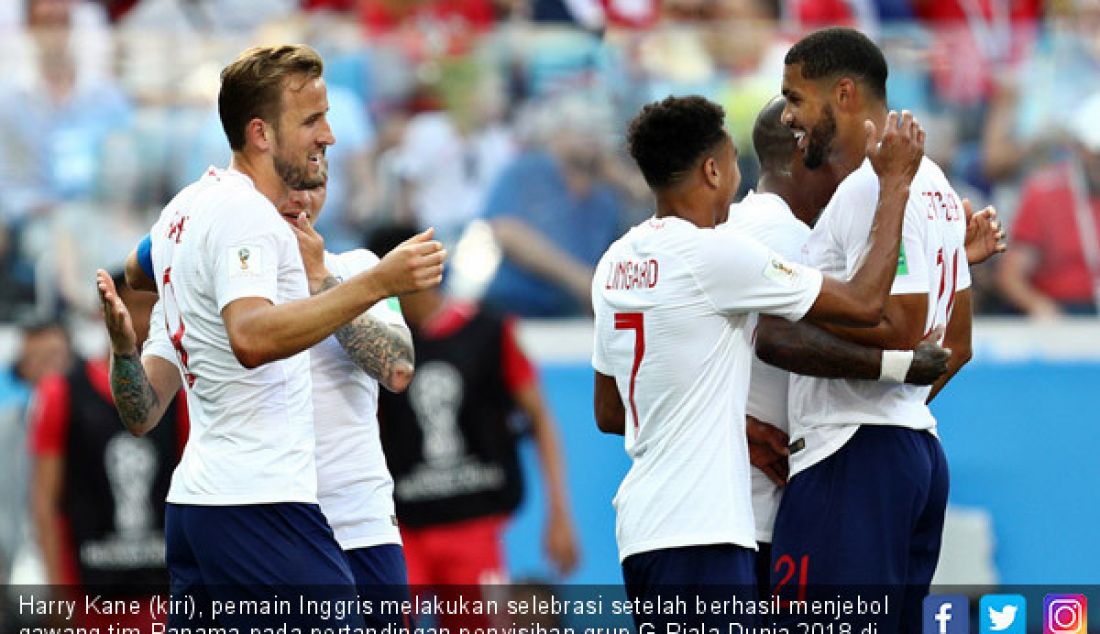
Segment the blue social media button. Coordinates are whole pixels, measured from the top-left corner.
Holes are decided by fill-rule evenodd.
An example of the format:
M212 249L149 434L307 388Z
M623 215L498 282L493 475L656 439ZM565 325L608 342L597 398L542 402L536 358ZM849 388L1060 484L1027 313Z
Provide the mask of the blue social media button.
M928 595L923 602L923 634L969 634L969 605L967 597L960 595Z
M1009 634L1026 634L1026 600L1023 596L1014 594L1004 595L986 595L981 598L979 608L980 634L994 633Z

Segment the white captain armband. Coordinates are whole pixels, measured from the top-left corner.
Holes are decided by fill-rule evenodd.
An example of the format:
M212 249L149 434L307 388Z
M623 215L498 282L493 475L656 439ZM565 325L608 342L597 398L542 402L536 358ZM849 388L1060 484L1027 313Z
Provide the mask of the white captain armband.
M914 355L913 350L883 350L882 353L880 375L878 381L883 382L900 383L904 383L907 374L911 365Z

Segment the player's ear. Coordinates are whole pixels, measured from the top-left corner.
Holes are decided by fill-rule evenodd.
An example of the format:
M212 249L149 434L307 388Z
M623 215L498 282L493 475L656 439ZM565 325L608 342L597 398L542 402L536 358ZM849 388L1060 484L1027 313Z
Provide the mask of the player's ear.
M268 151L271 147L271 141L272 131L265 121L257 117L252 119L247 123L245 132L247 141L263 151Z
M843 77L838 80L834 86L833 91L834 98L839 108L844 109L850 109L855 107L857 92L857 87L854 81L848 77Z
M707 156L704 160L702 165L703 175L706 183L713 188L718 188L721 183L721 175L717 160L712 156Z

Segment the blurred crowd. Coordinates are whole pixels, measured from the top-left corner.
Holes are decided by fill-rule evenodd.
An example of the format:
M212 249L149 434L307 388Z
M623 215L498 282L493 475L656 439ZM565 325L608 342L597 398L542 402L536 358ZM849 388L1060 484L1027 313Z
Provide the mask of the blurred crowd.
M1094 124L1100 109L1100 36L1099 0L300 0L26 0L4 3L0 20L0 321L97 312L92 274L96 267L116 268L170 196L211 165L225 165L229 157L215 108L219 68L249 44L306 41L324 54L334 133L327 211L319 229L336 252L366 243L375 228L398 220L433 227L452 248L451 290L521 316L539 318L585 315L591 267L611 240L652 211L646 188L623 151L623 125L643 103L671 94L700 93L724 105L742 156L743 193L753 186L757 169L747 131L759 108L778 91L785 48L802 32L827 24L855 25L876 37L890 60L890 106L914 110L930 133L927 151L977 207L995 203L1014 247L999 265L981 268L976 284L977 311L1046 317L1071 312L1095 313L1100 261L1093 191L1100 192L1100 132Z
M592 268L609 242L652 211L647 189L623 150L624 124L643 104L670 94L700 93L723 104L741 153L742 194L754 185L757 166L748 133L759 108L778 91L784 51L800 33L829 23L854 25L875 36L888 56L890 106L914 110L930 133L927 150L976 208L994 203L1009 230L1012 249L999 263L976 270L977 311L1049 317L1062 313L1095 313L1100 277L1100 221L1094 201L1100 182L1100 0L396 0L25 0L2 3L0 24L0 322L19 323L99 312L92 278L95 268L117 269L171 195L212 165L227 165L229 155L215 108L219 69L246 46L281 41L308 42L324 54L334 134L327 208L319 228L333 252L364 245L376 228L398 222L434 227L453 252L450 291L527 318L585 316Z

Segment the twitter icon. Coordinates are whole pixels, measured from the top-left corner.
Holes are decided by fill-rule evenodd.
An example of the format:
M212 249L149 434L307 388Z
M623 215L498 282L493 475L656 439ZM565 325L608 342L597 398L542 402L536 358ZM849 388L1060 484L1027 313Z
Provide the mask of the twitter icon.
M1004 595L986 595L981 598L979 608L981 634L991 633L1008 634L1026 634L1026 600L1022 595L1006 594Z

